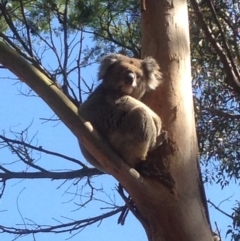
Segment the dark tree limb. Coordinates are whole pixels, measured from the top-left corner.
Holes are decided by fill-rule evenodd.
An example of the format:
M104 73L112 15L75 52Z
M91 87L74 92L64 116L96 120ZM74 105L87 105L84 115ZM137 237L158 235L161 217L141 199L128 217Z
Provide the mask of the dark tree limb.
M101 215L91 218L80 220L75 221L67 223L63 223L59 225L44 225L44 226L37 224L33 222L27 224L28 228L17 228L0 225L0 233L7 233L11 234L20 235L19 236L28 234L45 233L57 233L72 232L77 230L81 230L81 229L98 222L100 222L107 218L112 216L122 211L122 207L121 207L117 209Z
M100 175L103 173L101 172L95 168L84 168L80 170L71 171L63 172L43 171L41 172L13 172L1 166L0 165L0 170L4 171L0 173L0 178L1 180L20 179L50 179L57 180L70 179L87 177L96 175Z
M196 0L191 0L191 3L198 20L199 23L207 39L211 44L214 49L220 58L226 73L226 77L225 79L226 83L236 91L236 93L240 94L240 75L238 70L234 62L232 62L228 55L225 52L225 51L218 42L212 33L211 29L208 26L205 21L199 6Z

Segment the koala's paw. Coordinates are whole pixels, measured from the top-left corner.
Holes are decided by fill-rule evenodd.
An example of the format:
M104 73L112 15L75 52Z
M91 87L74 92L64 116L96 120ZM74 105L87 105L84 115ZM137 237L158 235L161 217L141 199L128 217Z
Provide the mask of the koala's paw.
M164 131L157 137L156 146L157 147L163 144L163 142L167 141L165 142L167 142L168 138L168 132L166 131Z

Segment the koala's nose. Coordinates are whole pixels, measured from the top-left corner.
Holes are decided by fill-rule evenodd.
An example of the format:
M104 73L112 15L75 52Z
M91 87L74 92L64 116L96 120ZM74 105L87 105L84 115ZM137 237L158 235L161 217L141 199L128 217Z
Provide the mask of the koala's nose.
M128 72L126 76L125 83L129 85L133 85L133 84L135 80L135 76L133 72Z

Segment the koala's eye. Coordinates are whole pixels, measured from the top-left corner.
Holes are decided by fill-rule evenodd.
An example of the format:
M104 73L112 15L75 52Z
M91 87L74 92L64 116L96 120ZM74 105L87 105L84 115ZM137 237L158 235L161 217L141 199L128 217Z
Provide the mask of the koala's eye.
M130 72L128 72L126 76L126 81L124 81L128 84L132 84L134 80L135 76L134 77L134 73Z
M142 77L140 73L136 73L136 77L137 79L141 79L141 77Z

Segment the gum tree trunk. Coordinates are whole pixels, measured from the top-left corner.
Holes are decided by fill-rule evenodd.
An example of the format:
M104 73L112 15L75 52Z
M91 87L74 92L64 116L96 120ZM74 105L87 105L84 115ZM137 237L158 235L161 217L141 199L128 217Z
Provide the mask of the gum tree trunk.
M213 240L209 224L205 195L201 179L198 160L198 149L195 125L191 81L190 56L189 28L188 23L187 1L183 0L174 0L170 1L166 0L147 0L142 3L142 57L148 56L152 56L158 60L165 79L164 84L155 92L145 96L144 101L159 114L163 121L164 128L168 131L169 137L169 141L166 147L161 150L155 152L153 158L157 160L161 159L164 164L162 165L172 178L173 188L174 190L172 194L166 192L161 184L155 184L153 197L149 197L153 206L148 210L144 210L142 216L144 216L148 223L146 230L150 241L207 241Z
M206 206L204 193L199 171L197 141L195 127L193 105L191 84L189 40L187 10L187 2L183 0L145 0L142 4L142 56L153 56L158 60L163 72L165 81L157 90L145 97L145 102L160 115L163 121L164 129L168 131L169 141L149 155L150 163L155 163L157 172L153 174L146 169L143 176L130 167L99 137L95 133L90 123L86 123L77 115L77 109L72 103L62 92L55 83L20 56L5 43L0 41L0 63L11 71L30 87L50 106L72 133L76 136L107 171L115 177L130 194L136 206L133 206L133 211L145 228L149 241L209 241L213 240L206 212Z

